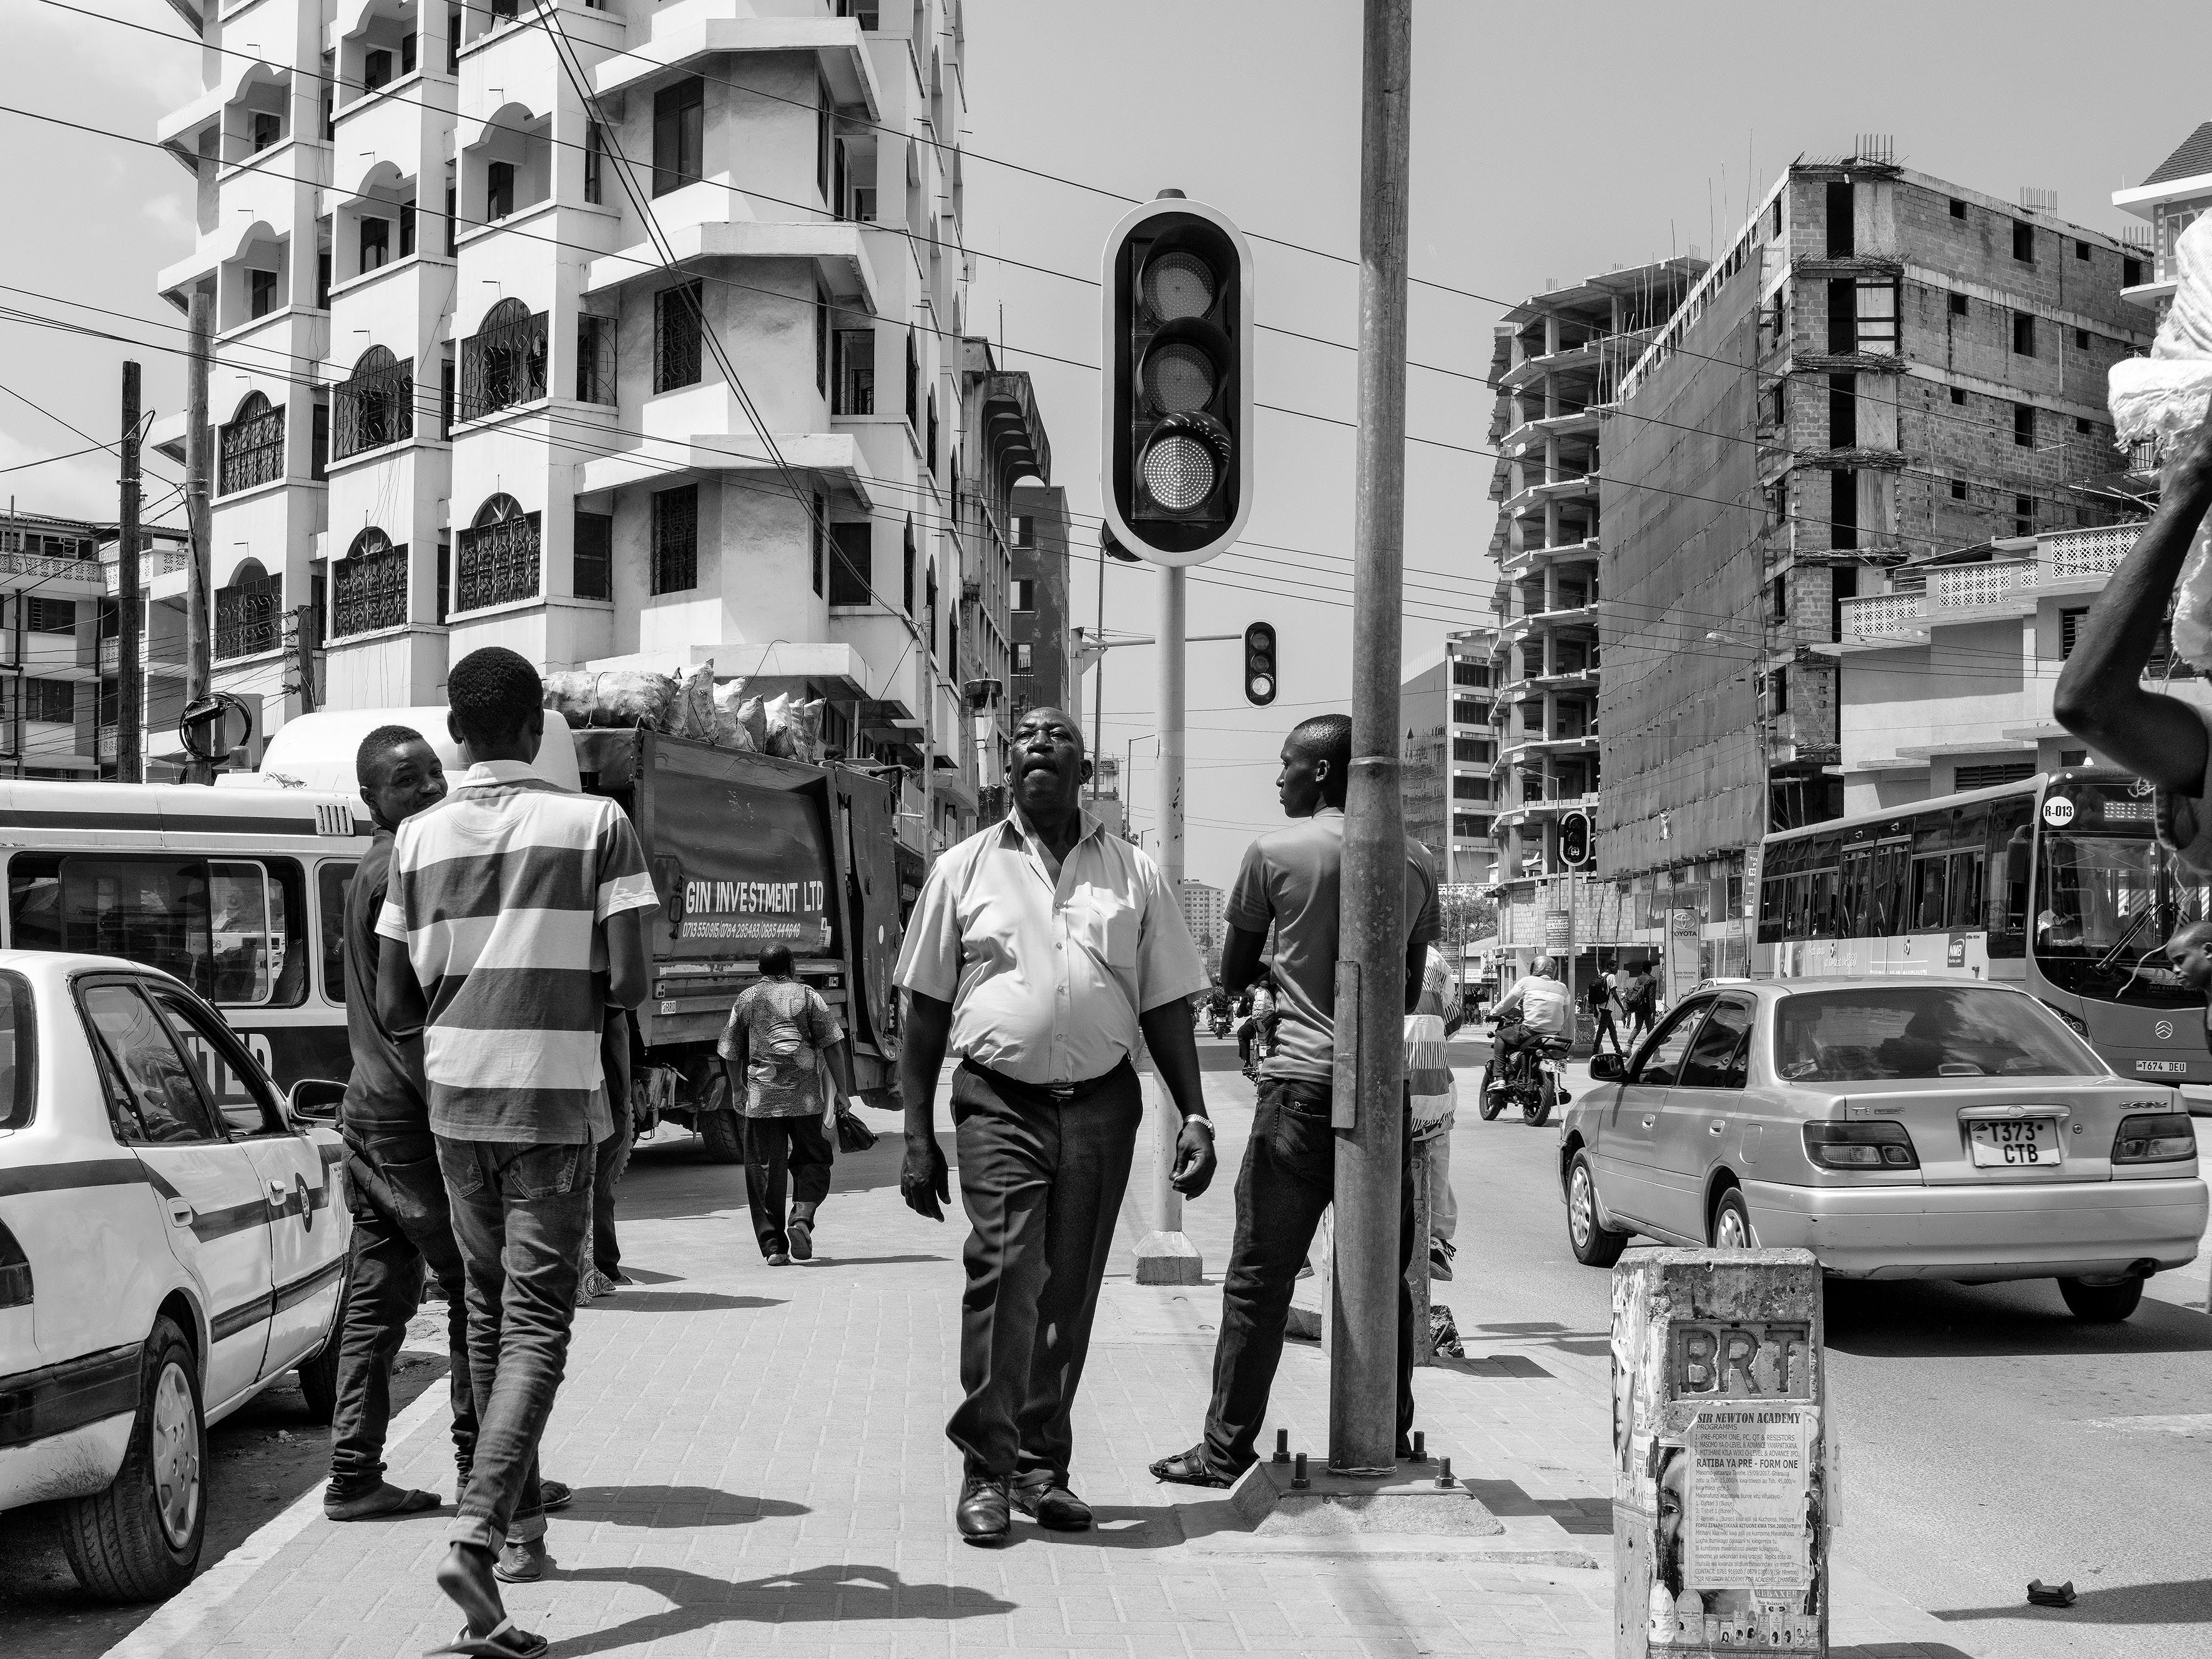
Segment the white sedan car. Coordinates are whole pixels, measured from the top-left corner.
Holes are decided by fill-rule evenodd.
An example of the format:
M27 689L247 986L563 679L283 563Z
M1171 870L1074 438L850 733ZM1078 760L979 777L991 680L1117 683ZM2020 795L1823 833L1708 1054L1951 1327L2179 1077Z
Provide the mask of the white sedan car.
M1593 1060L1592 1086L1562 1118L1560 1174L1571 1247L1586 1265L1611 1267L1632 1234L1690 1247L1806 1247L1835 1275L1984 1282L2052 1276L2074 1314L2087 1320L2124 1319L2135 1310L2148 1276L2191 1261L2206 1230L2208 1203L2190 1116L2175 1089L2121 1077L2032 995L1988 983L1888 978L1734 983L1700 988L1661 1021L1632 1058Z
M64 1499L62 1540L76 1576L92 1592L115 1600L153 1600L179 1589L196 1571L204 1525L206 1428L295 1367L313 1412L326 1420L335 1389L336 1337L350 1222L333 1169L343 1152L336 1133L298 1121L295 1109L336 1100L337 1085L302 1082L286 1103L217 1012L167 974L116 957L0 950L0 1508Z

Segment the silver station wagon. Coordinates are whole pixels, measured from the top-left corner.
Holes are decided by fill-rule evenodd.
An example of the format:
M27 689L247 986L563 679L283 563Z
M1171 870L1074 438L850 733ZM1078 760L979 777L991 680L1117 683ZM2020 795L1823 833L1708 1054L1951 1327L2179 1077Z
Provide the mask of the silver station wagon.
M1883 978L1723 984L1701 988L1667 1015L1629 1060L1602 1055L1591 1062L1593 1085L1563 1117L1559 1168L1571 1247L1583 1264L1610 1267L1633 1234L1692 1247L1806 1247L1838 1276L1984 1282L2055 1277L2069 1309L2083 1320L2115 1321L2133 1314L2148 1275L2191 1261L2208 1223L2191 1123L2177 1090L2118 1076L2057 1018L2027 994L2001 986Z

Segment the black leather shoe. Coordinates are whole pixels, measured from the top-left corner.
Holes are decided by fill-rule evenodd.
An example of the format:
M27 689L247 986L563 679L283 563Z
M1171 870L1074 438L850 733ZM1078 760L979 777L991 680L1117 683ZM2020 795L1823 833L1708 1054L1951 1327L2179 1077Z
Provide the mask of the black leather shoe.
M988 1547L1004 1543L1010 1534L1008 1484L1003 1480L972 1475L964 1479L956 1510L956 1527L963 1541L971 1545Z
M1048 1474L1014 1483L1010 1487L1011 1504L1047 1529L1070 1532L1087 1531L1093 1526L1092 1510L1061 1481Z

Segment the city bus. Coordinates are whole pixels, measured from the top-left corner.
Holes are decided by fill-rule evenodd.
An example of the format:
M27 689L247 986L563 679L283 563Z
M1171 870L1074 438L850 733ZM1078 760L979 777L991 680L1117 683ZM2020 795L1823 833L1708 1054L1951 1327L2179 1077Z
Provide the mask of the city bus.
M2074 768L1768 836L1759 848L1757 933L1750 963L1754 977L1812 977L1891 974L1986 979L2020 984L2080 1032L2120 1074L2185 1086L2196 1103L2212 1107L2212 1054L2207 1048L2203 999L2163 964L2162 945L2179 925L2207 916L2208 885L2157 842L2152 787L2123 771Z

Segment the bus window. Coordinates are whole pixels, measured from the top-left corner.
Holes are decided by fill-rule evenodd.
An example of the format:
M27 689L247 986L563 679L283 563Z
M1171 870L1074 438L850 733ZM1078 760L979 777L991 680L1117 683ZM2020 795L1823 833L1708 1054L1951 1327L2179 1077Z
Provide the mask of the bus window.
M1911 911L1911 927L1914 931L1938 930L1947 927L1946 890L1947 859L1941 855L1917 858L1912 866L1913 881Z
M1876 848L1870 931L1875 936L1887 936L1910 930L1905 904L1910 873L1909 849L1905 842L1893 842Z
M1835 920L1837 906L1837 872L1831 868L1814 872L1811 876L1808 936L1816 938L1834 937L1837 933Z
M1990 937L1989 950L1992 957L2021 957L2026 955L2026 931L2029 908L2033 823L2036 803L2031 799L1999 800L1991 804L1989 834L1990 863L1985 878Z
M1786 937L1784 930L1784 878L1769 874L1761 879L1759 897L1759 943L1776 943Z
M342 1003L344 1000L344 938L343 927L345 899L356 866L351 863L325 861L318 870L318 902L320 916L319 937L321 946L324 995L330 1000Z
M207 866L211 949L212 1000L227 1005L263 1005L270 1000L275 971L281 963L282 934L271 931L268 880L258 863L213 862Z
M1948 927L1956 929L1979 929L1983 924L1984 854L1979 850L1954 854L1951 860Z
M1838 931L1842 937L1868 937L1872 931L1869 915L1869 892L1874 863L1872 848L1862 848L1844 854L1841 884L1841 910Z

